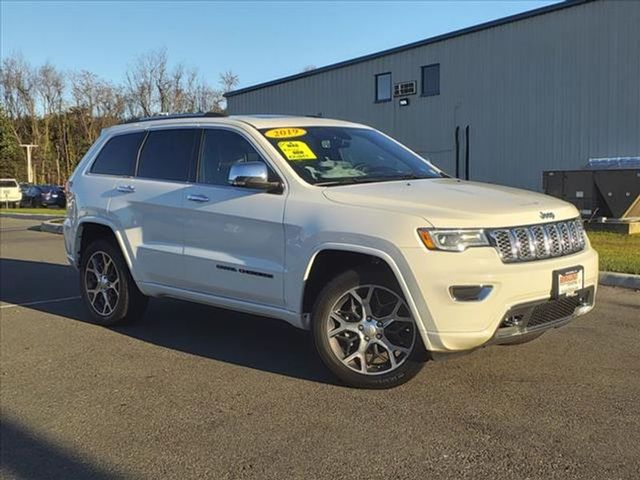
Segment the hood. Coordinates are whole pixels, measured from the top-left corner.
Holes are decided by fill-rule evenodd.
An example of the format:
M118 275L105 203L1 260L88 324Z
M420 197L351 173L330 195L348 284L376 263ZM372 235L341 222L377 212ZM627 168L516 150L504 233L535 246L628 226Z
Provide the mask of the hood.
M490 228L533 224L578 217L575 206L553 197L530 191L484 183L463 181L456 179L443 178L385 182L328 187L323 192L326 198L334 202L349 205L386 210L393 213L402 213L420 216L434 227L441 228L466 228L473 227Z

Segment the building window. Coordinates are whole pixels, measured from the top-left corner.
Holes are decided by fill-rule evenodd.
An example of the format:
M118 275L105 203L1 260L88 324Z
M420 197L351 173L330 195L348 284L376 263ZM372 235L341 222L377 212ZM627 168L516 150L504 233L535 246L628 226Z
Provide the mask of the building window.
M375 75L375 102L383 102L390 101L392 97L392 84L391 73L384 73Z
M421 92L423 96L434 96L440 94L440 64L431 64L433 65L422 66L422 90Z

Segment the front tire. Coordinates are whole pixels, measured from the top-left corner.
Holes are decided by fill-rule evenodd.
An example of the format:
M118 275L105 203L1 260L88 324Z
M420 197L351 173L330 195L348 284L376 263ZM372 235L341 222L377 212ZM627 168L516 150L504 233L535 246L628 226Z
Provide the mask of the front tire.
M119 248L109 241L101 239L93 242L82 252L80 271L80 287L83 300L95 323L105 326L112 326L128 324L143 316L149 299L139 291L130 273L129 269Z
M312 312L312 329L316 347L323 362L344 383L352 387L383 389L401 385L416 375L424 365L424 348L412 314L395 279L385 272L366 267L346 271L329 282L318 296Z

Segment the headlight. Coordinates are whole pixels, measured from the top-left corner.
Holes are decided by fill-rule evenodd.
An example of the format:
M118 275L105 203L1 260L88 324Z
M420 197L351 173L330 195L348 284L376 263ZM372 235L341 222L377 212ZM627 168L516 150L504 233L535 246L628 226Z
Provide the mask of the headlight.
M461 252L468 248L473 247L489 246L490 244L486 235L482 229L466 230L453 230L425 229L418 229L418 233L425 246L431 250L435 250L454 251Z

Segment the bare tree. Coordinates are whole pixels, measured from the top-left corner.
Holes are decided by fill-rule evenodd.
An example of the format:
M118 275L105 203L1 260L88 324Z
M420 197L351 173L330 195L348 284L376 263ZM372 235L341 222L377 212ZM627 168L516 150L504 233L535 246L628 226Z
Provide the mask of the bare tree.
M226 71L220 75L219 82L222 87L222 93L226 93L234 89L239 83L239 77L231 71Z
M42 137L39 142L39 150L38 150L41 166L41 171L48 174L47 180L51 181L52 172L46 167L52 162L55 166L55 174L56 182L60 184L61 178L60 161L59 150L54 147L52 140L52 129L58 126L63 109L63 98L65 87L65 81L64 74L56 69L53 65L46 63L37 70L37 76L35 85L35 89L39 98L39 105L42 110L42 118L41 123L43 128Z
M162 48L136 57L129 67L123 84L113 84L86 70L65 72L48 63L34 69L20 54L4 58L0 67L0 107L2 122L0 137L3 148L0 170L10 172L24 171L13 167L15 158L21 158L23 151L15 145L22 143L35 143L40 146L34 153L34 165L37 181L50 181L61 182L69 176L82 155L96 139L102 129L119 122L128 117L148 116L161 112L186 112L223 111L225 107L224 93L238 86L238 76L229 70L220 75L217 87L211 86L195 67L169 63L166 49Z
M128 99L131 103L129 107L133 115L151 116L156 111L159 106L157 101L156 88L163 89L165 85L164 82L164 76L166 72L166 49L151 51L137 57L132 64L126 74L126 86Z

